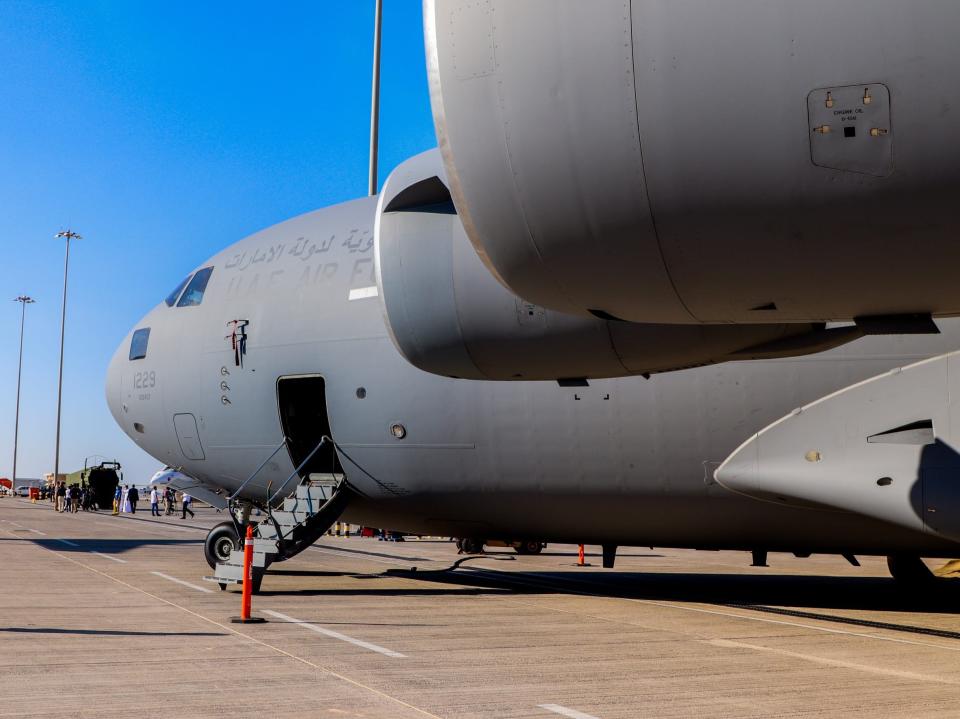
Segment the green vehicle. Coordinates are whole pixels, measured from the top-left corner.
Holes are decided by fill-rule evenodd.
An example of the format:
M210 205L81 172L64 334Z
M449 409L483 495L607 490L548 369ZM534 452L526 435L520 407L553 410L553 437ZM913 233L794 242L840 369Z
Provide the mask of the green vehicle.
M115 490L123 478L121 464L115 460L102 462L98 465L85 468L81 474L81 478L93 492L97 506L101 509L108 509L112 507Z

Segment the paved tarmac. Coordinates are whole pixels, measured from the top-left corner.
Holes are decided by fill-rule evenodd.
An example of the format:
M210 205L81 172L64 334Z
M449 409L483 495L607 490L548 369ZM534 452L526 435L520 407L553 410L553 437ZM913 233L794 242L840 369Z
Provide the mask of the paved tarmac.
M0 503L0 717L217 717L512 718L635 719L639 717L960 717L960 583L952 582L922 596L903 594L888 578L883 560L865 557L859 569L838 558L771 555L768 569L750 568L747 554L630 548L621 551L615 571L600 568L599 548L588 547L588 567L577 567L575 546L549 546L540 557L519 557L502 548L448 570L459 558L452 542L425 539L398 543L330 537L270 572L253 611L270 621L259 626L229 623L239 611L240 594L201 580L209 571L201 553L205 531L224 516L203 508L195 519L151 518L148 511L116 518L106 513L56 514L49 504L4 497Z

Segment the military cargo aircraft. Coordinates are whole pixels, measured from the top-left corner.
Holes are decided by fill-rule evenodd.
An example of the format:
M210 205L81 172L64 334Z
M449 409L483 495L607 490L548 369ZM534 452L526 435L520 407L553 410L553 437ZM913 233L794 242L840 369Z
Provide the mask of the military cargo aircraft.
M267 566L309 547L336 519L420 534L538 544L547 541L601 544L609 567L620 545L791 552L886 555L895 577L911 581L928 577L920 557L954 557L960 550L960 459L956 454L960 286L955 280L960 222L952 201L960 185L956 127L959 6L931 1L767 2L532 2L427 0L424 10L430 88L439 146L394 168L378 195L304 214L240 240L195 269L133 328L110 362L106 393L114 419L137 444L171 468L156 481L191 490L231 513L207 538L206 556L224 587L252 510L259 508L257 586Z

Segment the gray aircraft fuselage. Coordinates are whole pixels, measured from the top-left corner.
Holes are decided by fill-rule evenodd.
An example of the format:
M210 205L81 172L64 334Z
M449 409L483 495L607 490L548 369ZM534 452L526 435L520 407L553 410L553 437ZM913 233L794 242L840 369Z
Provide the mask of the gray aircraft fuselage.
M450 379L426 373L405 362L390 339L376 292L373 224L377 198L366 198L306 214L257 233L218 253L202 266L214 268L200 304L181 307L159 303L134 329L151 328L144 358L128 359L132 332L118 348L109 368L106 399L118 424L147 453L212 487L233 492L283 440L277 390L279 377L322 375L332 436L345 453L338 457L351 483L365 495L350 504L344 518L352 522L428 535L662 546L874 553L912 552L926 556L955 556L960 546L943 539L848 512L795 508L736 495L714 482L713 471L745 440L794 408L886 370L960 347L960 320L941 320L942 335L868 337L826 353L790 359L729 363L651 376L591 381L589 386L563 387L556 382L494 382ZM287 451L280 451L244 490L243 497L262 499L295 470ZM245 353L237 366L232 320L247 320ZM406 430L402 440L393 435L395 424Z

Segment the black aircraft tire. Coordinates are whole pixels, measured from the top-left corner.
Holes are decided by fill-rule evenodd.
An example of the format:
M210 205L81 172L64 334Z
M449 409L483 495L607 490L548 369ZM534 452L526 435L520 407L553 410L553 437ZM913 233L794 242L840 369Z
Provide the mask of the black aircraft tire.
M927 567L919 556L913 555L889 555L887 559L888 568L892 577L901 585L905 587L928 586L934 582L936 577Z
M464 554L483 554L485 541L483 540L471 538L465 538L461 540L461 548Z
M211 569L215 569L218 561L226 561L229 557L230 548L238 550L242 547L233 522L223 522L213 527L209 532L204 542L204 556Z
M540 541L529 540L521 542L518 546L514 547L517 554L526 555L533 555L541 553L543 545Z

